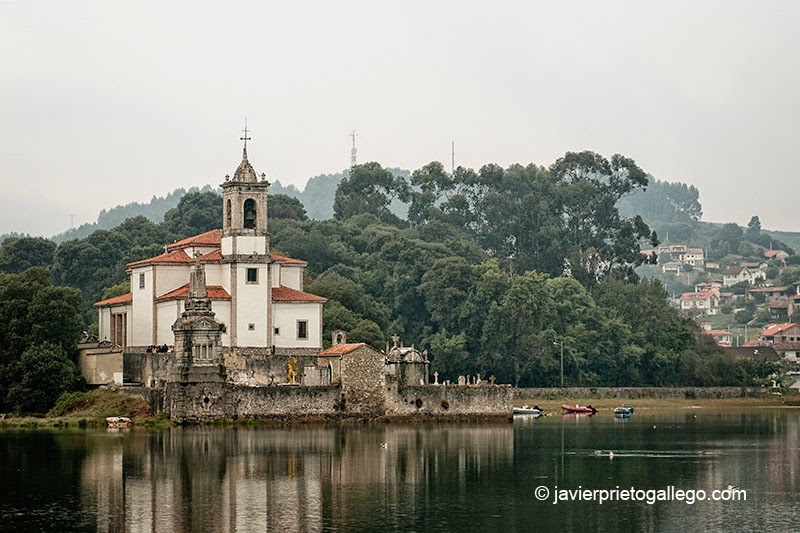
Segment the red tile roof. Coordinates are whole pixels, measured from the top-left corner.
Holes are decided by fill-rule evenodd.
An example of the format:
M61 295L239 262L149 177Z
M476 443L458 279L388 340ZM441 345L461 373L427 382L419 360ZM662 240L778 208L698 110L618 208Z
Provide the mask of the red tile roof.
M309 264L305 261L291 258L279 255L274 254L270 254L270 258L274 261L288 264L301 265L306 265Z
M705 300L709 298L713 295L716 295L716 291L712 290L708 290L704 291L688 292L681 294L680 299L681 301L698 300Z
M273 301L296 302L324 302L328 299L308 293L284 286L272 287L272 297Z
M128 291L128 293L97 302L93 305L97 307L120 305L132 303L132 293Z
M800 350L800 341L792 341L788 342L777 342L773 344L773 348L777 351L796 351Z
M764 327L761 331L761 336L765 337L775 335L783 331L791 328L798 325L791 323L784 323L782 324L771 324Z
M191 262L195 261L184 252L180 255L183 249L195 246L212 246L221 247L221 242L222 234L221 230L216 229L175 242L167 246L167 253L161 255L156 257L131 263L127 266L139 266L144 264L157 263L172 263L176 262L183 263ZM272 261L283 263L290 265L308 265L307 261L299 260L276 254L269 254ZM218 262L222 260L222 255L220 250L215 250L204 255L199 259L203 262Z
M133 267L156 263L167 264L182 264L193 263L195 260L189 257L184 250L179 249L155 257L134 262L128 264L127 267Z
M222 230L216 229L175 242L167 246L168 251L194 246L221 246Z
M782 250L768 250L764 252L764 256L767 258L772 258L782 253L788 255L787 253Z
M158 302L170 300L184 299L188 298L189 290L189 285L188 283L183 286L166 293L156 298L155 301ZM231 298L230 294L221 286L217 285L207 285L206 287L209 299L226 300Z
M218 249L201 256L200 259L201 262L220 262L222 259L221 249Z
M327 349L320 352L319 355L323 356L326 355L343 355L351 352L359 348L366 346L366 343L342 343L333 346Z

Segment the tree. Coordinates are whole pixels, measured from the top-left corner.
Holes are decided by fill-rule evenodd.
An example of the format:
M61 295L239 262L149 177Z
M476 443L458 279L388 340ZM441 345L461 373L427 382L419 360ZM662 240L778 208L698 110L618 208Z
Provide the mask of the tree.
M756 239L760 236L761 232L761 224L758 216L754 214L751 218L748 224L748 228L746 233L748 240Z
M423 276L419 289L424 296L426 308L429 312L434 325L447 330L458 331L463 327L462 305L466 300L475 282L475 275L471 266L462 257L449 257L436 260L430 268Z
M60 395L66 392L73 392L83 388L83 380L78 369L62 347L51 343L36 344L25 350L18 361L14 363L10 371L12 378L7 394L6 405L15 411L29 413L45 413L51 409Z
M484 329L484 337L488 346L495 355L495 372L500 377L511 381L514 385L537 386L556 385L554 381L557 371L554 361L543 356L541 333L552 320L552 298L547 287L547 276L533 272L529 272L513 279L509 288L498 305L491 309ZM491 371L488 367L483 372Z
M364 319L359 322L348 334L348 342L362 342L367 344L378 350L384 349L385 338L378 325L372 321Z
M639 215L624 220L619 214L617 206L620 199L634 191L647 187L648 181L647 176L632 159L616 154L609 161L598 154L589 151L577 153L569 152L550 167L550 173L560 186L560 198L563 205L561 217L563 225L560 243L570 272L586 286L591 287L598 280L611 272L628 278L632 272L632 267L641 264L640 243L647 241L653 246L658 245L656 236Z
M267 212L268 211L268 219L282 219L307 220L306 210L300 200L284 194L273 194L269 196Z
M354 166L351 170L350 175L342 180L337 187L334 202L334 217L339 220L346 219L362 213L373 213L383 220L391 220L393 216L388 209L394 198L404 201L408 200L410 192L408 184L404 178L396 176L390 171L381 167L376 161Z
M83 327L81 312L82 298L78 291L71 288L53 286L47 271L44 267L35 267L18 274L0 274L0 412L8 407L26 409L23 397L31 390L28 385L16 388L10 405L8 396L25 375L38 375L39 368L51 369L51 364L46 360L51 356L58 361L51 363L57 367L62 366L63 358L78 372L75 366L66 354L72 354ZM65 386L72 387L74 382L66 379ZM67 375L59 370L55 377ZM42 386L46 387L49 382L45 380ZM23 362L23 356L28 354Z
M9 237L0 244L0 272L13 273L19 273L36 266L50 267L52 265L57 245L52 241L41 237Z
M192 192L183 196L176 207L167 211L164 217L164 227L179 238L184 238L215 229L220 227L223 216L222 200L220 195L214 192Z

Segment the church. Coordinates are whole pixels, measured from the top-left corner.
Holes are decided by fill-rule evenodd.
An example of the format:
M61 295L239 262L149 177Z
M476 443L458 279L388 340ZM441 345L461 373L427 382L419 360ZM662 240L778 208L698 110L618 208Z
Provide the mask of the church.
M268 184L265 174L258 175L248 160L246 139L242 159L232 178L226 176L223 185L223 227L166 245L164 254L127 264L131 290L126 294L95 303L98 313L98 338L132 352L150 350L154 347L173 345L175 339L172 327L181 315L190 291L190 273L195 265L202 265L205 273L207 297L211 300L216 317L224 326L221 341L222 348L227 354L277 353L317 353L322 347L322 308L326 299L303 291L304 272L307 262L270 253L267 214Z
M404 346L395 335L394 346L383 352L363 343L347 343L344 331L333 331L330 348L323 350L322 315L325 298L303 291L306 262L271 253L267 221L268 183L264 174L258 175L249 161L245 139L242 160L235 172L221 184L223 206L222 227L166 245L164 254L127 264L131 291L96 303L99 321L97 338L88 335L78 346L80 369L89 386L121 386L126 393L145 397L155 413L165 412L173 420L184 423L245 419L311 420L368 419L385 416L412 417L510 416L513 391L509 386L429 384L427 352Z

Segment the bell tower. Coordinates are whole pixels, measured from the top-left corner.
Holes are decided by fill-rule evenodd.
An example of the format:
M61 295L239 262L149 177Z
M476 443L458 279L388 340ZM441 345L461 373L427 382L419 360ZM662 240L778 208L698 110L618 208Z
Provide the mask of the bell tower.
M264 347L272 344L270 307L271 309L271 290L269 248L269 241L267 225L267 196L269 184L264 173L259 177L248 159L246 143L250 139L245 121L244 136L240 138L244 143L242 160L231 179L228 175L221 187L223 191L223 215L221 251L224 263L229 265L230 273L231 309L230 339L232 347L243 346Z

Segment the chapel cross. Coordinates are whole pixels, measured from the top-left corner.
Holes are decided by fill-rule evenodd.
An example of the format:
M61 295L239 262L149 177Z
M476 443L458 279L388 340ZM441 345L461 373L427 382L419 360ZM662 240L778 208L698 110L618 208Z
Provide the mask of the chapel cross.
M251 139L248 135L249 129L248 131L247 124L247 119L245 116L245 126L244 130L242 130L244 134L244 137L239 137L241 138L239 139L244 141L244 147L246 150L246 142Z
M398 341L400 340L399 336L396 335L396 334L391 337L394 343L394 345L395 349L398 345Z

